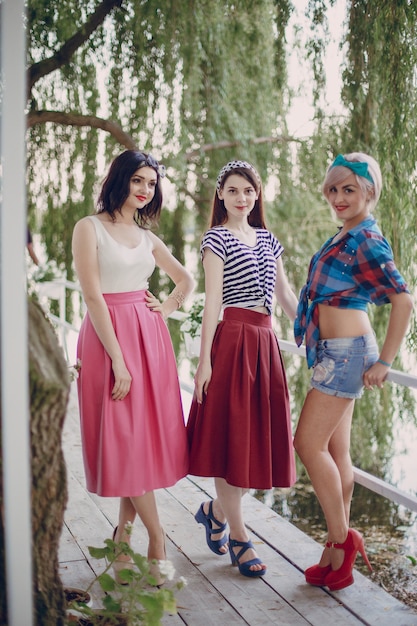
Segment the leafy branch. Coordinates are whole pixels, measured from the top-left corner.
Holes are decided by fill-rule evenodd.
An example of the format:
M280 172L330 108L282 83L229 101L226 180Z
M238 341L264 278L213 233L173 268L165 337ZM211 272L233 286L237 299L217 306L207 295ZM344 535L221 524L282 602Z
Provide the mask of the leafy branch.
M45 76L69 63L72 57L75 53L90 37L93 32L102 24L109 13L116 7L120 8L124 0L103 0L96 10L76 33L64 43L58 51L52 56L31 65L27 71L27 98L30 100L32 89L36 82Z
M180 589L187 583L182 577L170 587L161 587L152 572L151 566L147 558L133 550L126 542L115 543L112 539L105 539L105 547L87 547L92 558L105 559L106 566L103 572L95 576L87 588L86 593L90 592L94 585L98 582L104 594L101 609L95 609L82 602L74 600L69 603L69 609L76 612L87 619L82 623L97 624L102 624L104 619L106 624L125 624L131 626L139 624L147 626L159 626L164 613L177 614L177 605L174 592ZM166 582L173 581L175 570L169 561L159 561L159 571ZM130 557L131 562L127 568L118 571L117 577L113 577L110 572L113 565L122 555Z

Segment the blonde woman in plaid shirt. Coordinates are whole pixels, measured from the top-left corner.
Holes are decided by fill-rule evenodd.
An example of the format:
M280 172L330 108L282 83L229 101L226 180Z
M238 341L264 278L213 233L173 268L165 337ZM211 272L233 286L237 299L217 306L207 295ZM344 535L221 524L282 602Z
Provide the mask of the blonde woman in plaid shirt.
M350 452L350 433L355 399L361 396L364 388L382 387L388 371L398 351L409 322L412 306L406 283L394 264L391 248L382 235L372 214L381 193L382 179L379 166L373 158L362 152L338 156L328 169L323 185L323 194L342 225L312 258L307 281L301 292L295 325L295 337L299 346L305 337L308 366L313 368L310 390L303 406L294 440L295 449L306 467L325 517L328 530L328 540L319 563L305 570L306 581L310 584L338 590L353 584L352 568L359 550L371 570L361 534L348 526L354 481ZM391 303L391 312L385 339L379 352L367 312L368 303L379 305Z

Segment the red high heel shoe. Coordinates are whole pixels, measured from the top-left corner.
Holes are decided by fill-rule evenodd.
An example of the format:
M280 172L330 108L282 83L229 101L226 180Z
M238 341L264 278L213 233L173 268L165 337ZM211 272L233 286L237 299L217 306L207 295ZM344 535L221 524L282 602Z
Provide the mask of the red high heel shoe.
M334 548L344 550L344 559L341 567L337 570L333 570L328 573L325 578L324 585L328 587L330 591L340 590L352 584L354 580L352 572L358 551L359 551L370 571L372 571L372 567L366 554L364 547L364 542L360 533L353 529L349 529L347 538L343 544L334 543L330 544Z
M305 577L307 583L314 586L324 586L326 577L331 571L331 564L322 567L318 563L306 569L304 573ZM332 546L331 542L326 542L326 548L331 548Z

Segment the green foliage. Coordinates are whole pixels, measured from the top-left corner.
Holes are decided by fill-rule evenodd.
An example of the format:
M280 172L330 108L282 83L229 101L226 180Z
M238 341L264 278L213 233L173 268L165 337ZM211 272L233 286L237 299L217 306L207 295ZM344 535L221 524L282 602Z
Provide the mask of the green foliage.
M313 84L313 96L316 107L318 107L326 81L326 72L324 64L324 58L326 47L329 41L329 31L327 15L328 4L333 4L334 2L327 3L325 0L309 0L307 11L311 21L311 35L308 40L306 48L307 56L311 61L314 79Z
M71 121L80 114L103 118L119 124L136 147L154 152L168 167L169 192L158 232L179 260L186 261L186 246L190 243L194 256L207 223L217 172L230 158L243 158L256 164L264 182L273 181L276 195L267 205L268 224L285 246L284 265L296 293L304 283L311 254L337 229L320 189L326 166L338 152L367 151L379 160L384 178L383 192L376 216L393 249L398 266L415 294L417 282L417 222L415 215L417 145L416 132L417 5L406 0L347 0L345 27L340 45L344 51L342 105L340 115L328 117L325 105L325 58L330 40L329 13L335 0L310 0L305 6L310 28L303 32L297 24L299 54L304 56L307 71L298 84L312 94L315 126L308 137L295 140L286 133L293 95L288 86L288 25L296 7L290 0L187 1L183 2L121 0L113 3L107 15L85 40L54 69L35 82L28 97L28 111L59 111L68 116L67 123L32 125L28 132L28 198L31 230L41 233L48 254L72 279L71 232L77 219L93 212L98 185L111 159L126 146L126 139L88 125L78 126ZM90 18L103 3L89 0L28 0L27 24L29 73L46 58L54 62L55 56L72 37L83 33ZM376 472L387 458L394 416L413 421L415 412L409 391L388 384L375 402L365 398L356 404L352 451L355 461L363 467L372 467L372 451L378 446L382 454ZM289 382L297 415L310 378L303 363L290 368ZM382 307L371 314L379 343L383 341L389 307ZM157 294L170 292L170 281L157 270L151 280L151 289ZM417 353L417 321L414 315L407 341L410 354ZM291 336L291 327L279 312L277 322L283 335ZM194 268L199 291L204 291L201 263Z
M378 212L383 231L391 243L398 264L412 286L416 285L417 222L415 212L417 145L411 138L415 137L417 126L417 108L416 77L417 53L417 9L416 4L405 0L394 3L387 0L358 0L350 2L349 28L345 39L348 46L347 64L344 75L343 99L351 114L343 138L346 147L345 152L355 149L369 151L380 163L384 179L384 188Z
M88 624L124 624L131 626L138 624L149 626L158 626L165 613L173 614L177 612L175 593L183 587L186 582L182 578L168 587L167 583L172 581L174 573L172 565L168 562L160 562L160 569L161 573L165 572L165 587L157 587L157 581L151 571L148 559L140 554L134 552L126 542L115 543L112 539L105 539L105 547L89 547L89 553L94 559L106 559L106 569L92 580L86 591L88 594L97 581L104 593L101 609L94 609L82 602L72 601L69 608L78 612ZM134 566L120 571L116 579L110 574L113 563L122 555L130 556Z
M393 3L388 0L351 0L348 5L349 11L349 23L346 35L347 55L342 96L350 116L344 127L341 137L341 152L362 150L371 154L380 162L384 184L381 199L376 211L376 216L383 232L392 245L397 265L409 284L411 293L415 291L417 280L417 223L415 212L417 145L411 138L415 136L417 128L417 96L415 86L417 58L417 6L405 0ZM390 387L384 393L383 407L379 402L370 402L365 414L358 420L368 427L373 423L378 424L380 430L385 432L385 446L389 445L390 422L386 423L386 416L399 414L401 418L414 420L414 403L409 389ZM385 332L389 307L383 307L374 311L373 324L380 345ZM417 335L415 315L407 339L407 345L410 352L415 354ZM401 359L397 359L396 366L402 368Z
M193 303L188 313L187 317L181 325L180 328L183 333L189 334L191 338L195 338L201 336L201 330L202 318L204 310L205 298L204 294L199 294L194 298Z
M157 3L126 0L113 8L85 42L54 73L48 73L34 83L29 97L31 111L58 110L68 115L68 125L72 114L101 115L122 125L140 149L150 149L169 166L169 177L174 181L178 195L174 216L175 228L168 234L178 257L183 255L183 225L186 209L195 208L199 231L206 221L215 177L224 160L236 154L235 142L241 142L245 154L263 168L274 159L269 148L261 144L249 148L248 142L257 137L272 136L284 112L285 52L283 41L286 22L290 14L290 2L265 0L242 1L238 5L215 1L176 3L166 0ZM103 137L99 131L67 126L37 124L29 129L29 213L37 216L48 255L66 266L69 279L71 271L70 234L76 220L94 210L94 186L110 160L121 149L112 136ZM52 58L75 35L80 33L98 5L90 0L54 2L28 0L28 66ZM224 140L232 146L223 152L211 149ZM259 84L259 68L262 67L262 89Z

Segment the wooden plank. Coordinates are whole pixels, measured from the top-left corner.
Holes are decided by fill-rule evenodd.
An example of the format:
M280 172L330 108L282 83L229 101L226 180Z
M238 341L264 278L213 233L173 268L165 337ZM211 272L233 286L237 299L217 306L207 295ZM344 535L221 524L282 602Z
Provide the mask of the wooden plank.
M112 535L112 527L106 517L76 478L70 474L69 479L69 490L70 496L66 516L66 523L61 537L60 570L61 579L65 587L71 586L85 589L89 587L96 574L104 570L106 564L101 560L96 560L89 556L88 546L103 547L104 539ZM103 593L99 585L95 583L91 591L94 609L102 606ZM184 624L178 615L165 615L161 624ZM103 498L104 501L108 501L113 511L113 518L116 514L118 505L117 499ZM133 539L132 546L136 551L143 552L136 543ZM180 599L181 591L176 593L176 597ZM67 525L71 528L71 532L67 529ZM82 558L75 559L78 554Z
M59 569L59 574L64 588L68 588L71 587L83 590L89 589L92 601L92 606L95 608L102 607L101 600L103 593L98 583L95 583L90 589L90 585L94 577L94 573L84 558L78 561L64 562L60 562Z
M164 620L171 624L179 620L178 623L187 623L191 616L191 623L196 626L200 624L212 624L217 626L219 617L218 609L228 624L242 624L241 620L236 621L233 613L224 599L216 593L208 582L195 570L191 570L189 561L181 551L172 542L168 533L167 544L167 557L173 564L176 570L175 581L181 576L187 579L188 583L186 587L175 594L180 607L179 610L182 620L177 616L165 616ZM85 525L85 512L96 506L93 500L87 496L90 502L83 501L79 494L82 488L77 481L72 481L71 485L81 520L71 516L67 520L76 536L79 543L79 548L89 561L91 567L95 572L100 571L100 562L88 557L88 545L101 546L105 537L109 536L111 532L105 532L109 525L98 524L101 530L101 541L98 537L99 533L96 526L91 528L89 525ZM137 520L132 537L132 546L134 550L142 554L146 554L147 546L146 534L141 523ZM64 563L68 570L72 569L71 584L75 586L81 586L91 582L92 574L90 569L90 578L87 582L82 576L80 584L75 584L74 571L78 572L79 562ZM113 516L116 512L117 500L106 498L102 498L108 509L113 508ZM216 615L211 622L206 612L202 611L201 595L206 598L207 613ZM106 513L102 513L98 508L96 514L102 514L102 518L106 518Z
M119 500L115 498L101 498L86 491L82 483L83 477L78 460L72 455L68 455L70 468L76 471L77 477L71 472L68 477L69 487L69 501L66 516L66 522L70 527L78 542L78 552L83 554L95 571L99 571L99 564L88 556L88 545L101 546L105 538L111 536L111 529L117 522ZM167 558L172 561L176 570L176 579L181 576L188 580L188 585L175 595L179 604L179 616L164 616L162 624L188 623L198 626L203 624L216 626L220 623L235 624L242 624L242 620L236 617L226 601L213 589L210 583L193 568L191 570L189 561L171 540L168 531L167 546ZM146 554L147 548L146 532L138 519L132 537L132 548L142 554ZM66 563L66 580L70 580L72 586L83 586L91 581L92 570L90 570L90 579L85 581L85 572L81 571L80 583L76 585L79 569L79 561L72 564ZM63 532L62 542L64 554L67 554L68 533ZM74 426L70 417L67 426L72 430ZM162 514L163 524L168 523ZM202 604L207 608L202 611ZM206 602L200 601L203 596Z
M244 501L246 526L263 541L267 543L276 544L276 537L280 538L280 547L276 548L291 564L302 572L307 567L318 560L323 547L294 526L287 522L268 507L257 500L246 496ZM354 573L356 584L338 592L324 591L365 623L392 626L393 619L399 625L405 626L417 624L417 612L405 605L376 585L368 578L355 569ZM212 479L192 477L193 482L211 496L215 493ZM311 586L304 584L306 591Z
M78 561L73 561L69 563L61 562L59 572L64 588L75 587L84 590L90 587L91 582L94 577L94 573L84 558ZM92 608L101 608L102 604L103 592L97 582L89 590L92 600ZM170 615L166 614L161 621L161 625L180 626L185 624L179 615ZM179 600L181 596L181 590L175 595Z
M59 562L77 561L84 558L84 555L68 528L66 524L64 523L61 534L58 557L59 557Z
M377 494L389 499L391 501L404 506L411 511L417 512L417 497L407 493L368 473L358 468L354 468L354 479L356 483L361 485Z
M166 543L167 557L174 565L176 571L175 580L182 576L188 581L188 585L176 594L179 605L179 614L184 622L195 626L211 624L216 626L220 623L235 624L242 624L242 620L231 610L228 602L213 587L211 583L194 568L180 546L172 540L177 526L184 526L183 521L175 515L172 503L181 508L173 498L166 494L166 498L170 499L169 506L164 505L163 491L157 493L158 502L161 513L161 521L164 526L167 537ZM142 554L147 554L147 535L139 518L135 522L132 538L132 546L134 550ZM93 495L90 500L100 506L104 517L116 520L117 514L118 500L111 498L99 498ZM95 545L101 545L102 541L96 541ZM85 544L85 538L80 538L81 542Z
M185 555L181 545L182 538L178 538L178 528L182 528L185 542L188 539L190 522L195 523L188 511L167 492L161 490L157 495L162 520L167 532L167 558L173 562L177 576L184 576L188 581L188 585L176 595L180 606L179 613L185 622L197 626L204 623L216 625L220 623L235 624L244 623L236 609L230 607L230 602L213 584L210 573L204 572L200 573L199 568L193 567L188 555ZM76 502L77 516L67 515L67 521L77 538L80 551L88 558L88 545L101 545L102 541L97 541L97 523L91 528L85 522L96 505L104 519L116 520L118 500L111 498L101 498L87 493L77 479L71 474L69 491L71 495L69 508L74 510ZM132 548L145 555L147 550L146 535L141 523L137 519L132 539ZM274 598L269 600L268 611L280 609L280 618L288 607L281 601L277 603ZM305 620L300 618L291 611L287 621L281 623L305 624ZM109 536L108 525L100 522L103 538ZM243 606L247 605L247 590L243 592L241 602ZM197 540L193 550L197 555L200 550L201 542ZM259 614L260 621L252 620L253 624L269 623ZM90 565L97 571L97 567L90 561ZM253 582L243 578L243 583ZM257 610L255 605L252 609L252 613ZM228 560L228 569L232 568ZM260 606L264 605L259 598Z
M402 604L359 573L355 571L356 584L340 592L333 593L305 584L303 572L305 568L319 559L322 549L320 545L274 512L271 508L249 495L245 496L243 504L246 524L260 555L268 565L266 577L251 579L241 576L236 568L231 567L229 556L219 557L210 552L206 545L204 528L196 523L193 517L201 502L214 496L214 479L189 476L168 489L155 492L162 521L167 537L167 557L174 565L177 575L188 579L188 585L176 594L179 605L179 616L165 616L163 624L187 624L194 626L249 624L253 626L272 624L279 624L295 626L309 624L314 626L374 624L404 626L417 623L417 613ZM105 538L111 536L112 528L117 524L119 499L115 498L102 498L86 492L80 441L78 409L75 392L71 398L63 435L64 447L68 471L69 501L65 518L68 529L62 532L61 553L68 580L74 580L74 572L79 571L82 577L81 562L96 572L99 565L88 555L88 545L101 546ZM136 520L131 546L139 553L147 554L147 534L141 522Z
M307 614L308 624L358 624L358 620L347 611L324 590L306 585L302 571L292 566L287 559L282 557L271 544L271 538L265 541L256 536L252 538L260 555L268 563L268 571L265 577L254 581L240 575L236 569L231 567L229 556L221 557L212 554L206 546L204 529L191 518L190 524L195 524L192 544L187 523L184 540L188 546L187 554L197 567L209 578L212 583L239 612L242 606L247 607L243 616L251 624L262 624L275 623L279 613L279 623L286 623L290 624L305 623L306 619L300 621L300 615ZM183 480L169 490L193 516L201 502L206 497L195 483L187 479ZM263 516L272 514L276 516L270 509L253 498L246 496L244 503L248 500L255 504L257 514ZM210 492L211 479L202 479L204 493ZM274 533L275 542L279 534ZM304 534L298 531L303 539ZM199 561L195 562L196 554Z
M189 510L184 507L183 503L174 498L166 491L158 492L158 502L166 520L165 524L169 523L169 537L174 542L181 553L186 555L189 562L188 571L191 565L201 573L205 580L209 582L220 595L246 622L254 625L261 624L275 623L276 611L280 611L281 623L302 624L306 623L304 619L299 617L287 603L258 579L254 580L241 576L236 569L232 568L229 556L219 557L209 551ZM208 612L214 617L217 612L216 624L223 623L224 609L217 604ZM201 602L201 592L197 590L198 595Z
M391 625L393 619L401 619L400 624L417 624L417 613L405 606L372 582L370 579L355 570L354 575L356 583L352 586L338 592L326 592L365 623ZM306 563L307 543L302 536L299 541L289 541L294 536L292 532L289 540L281 531L278 535L276 529L282 529L283 525L279 523L277 519L272 518L268 519L259 519L251 526L258 536L265 539L272 536L281 536L286 554L286 558L290 560L291 564L302 572L306 566L318 561L323 546L318 545L318 552L317 557L311 558ZM302 587L306 590L311 587L302 580Z

